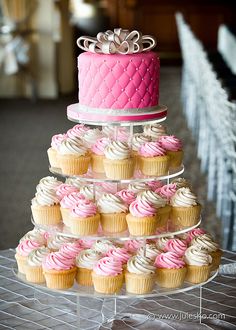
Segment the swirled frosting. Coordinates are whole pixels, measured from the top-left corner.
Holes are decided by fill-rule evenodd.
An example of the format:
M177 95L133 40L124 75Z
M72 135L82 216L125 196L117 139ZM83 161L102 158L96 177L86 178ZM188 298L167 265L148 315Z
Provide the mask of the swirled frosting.
M48 245L48 248L55 250L59 250L62 245L69 242L73 242L76 240L73 238L61 235L57 234L59 235L56 235L50 238L47 245Z
M61 207L64 208L68 209L72 208L75 204L82 200L84 200L86 199L84 195L79 192L73 192L69 194L65 196L64 196L60 202Z
M66 134L57 134L53 136L51 140L51 147L56 150L58 150L61 143L65 138L66 140L67 135L66 137Z
M150 190L146 190L138 194L137 199L138 200L144 201L150 203L156 208L164 207L167 203L167 200L163 198L154 192Z
M63 183L60 181L55 177L51 176L46 176L48 177L42 177L44 178L40 179L39 183L36 187L36 191L47 190L54 190L52 191L56 192L56 189Z
M121 160L126 159L131 157L131 151L127 143L125 142L117 141L113 141L105 148L104 153L106 158L112 160Z
M71 242L63 244L60 248L59 252L63 254L65 257L70 258L75 258L83 249L79 241L74 241L76 242Z
M32 200L32 205L36 205L49 206L56 204L58 204L60 200L58 196L57 197L56 192L57 188L63 183L61 181L57 180L57 178L51 176L47 176L47 177L42 178L36 188L36 192L35 196Z
M116 196L119 196L123 201L125 203L129 205L136 199L136 194L134 192L127 189L123 189L119 191L116 194Z
M128 128L122 127L104 126L102 130L103 133L107 136L112 139L117 140L117 139L122 142L126 142L127 141L129 136L129 133L127 129Z
M156 242L156 244L158 248L158 249L163 250L164 250L164 248L166 244L169 240L173 238L173 235L172 237L170 236L166 237L159 237Z
M127 264L127 268L128 272L135 274L151 274L155 273L155 268L151 259L150 258L138 255L139 256L134 256L130 258Z
M176 238L172 238L174 239L169 239L166 243L164 247L164 251L167 252L174 252L181 256L183 256L187 248L187 242L183 240Z
M181 207L189 207L197 205L197 197L191 192L189 188L182 188L178 189L172 197L171 196L170 202L172 206Z
M186 249L184 259L186 263L186 264L191 265L198 266L209 265L212 261L212 257L208 254L207 250L203 249L193 245Z
M104 155L104 151L106 147L110 142L109 138L102 137L104 138L101 138L97 140L96 141L91 148L92 152L97 155L102 155L100 156Z
M85 249L90 249L93 245L95 242L95 240L91 239L80 239L79 241L81 246Z
M143 134L144 133L137 133L135 134L134 134L130 140L130 145L131 143L132 150L137 151L140 149L141 145L147 142L151 142L151 137L148 136Z
M90 148L95 144L97 140L102 138L103 137L104 137L103 133L97 128L95 129L90 129L83 135L83 139L85 144L88 148Z
M119 213L126 212L128 211L128 207L119 196L114 195L112 194L106 193L102 195L102 196L98 201L97 203L100 213Z
M104 257L98 261L94 267L93 271L98 275L105 276L116 276L122 273L122 264L118 259L111 257Z
M74 192L78 192L78 188L75 187L75 186L64 183L62 184L61 185L57 187L56 191L56 195L61 199L65 196L66 196Z
M163 183L162 182L157 180L155 180L147 182L148 187L152 190L155 191L157 189L162 187L163 185Z
M136 251L145 243L141 240L127 240L126 242L125 240L124 246L128 251L132 253L136 253Z
M112 257L119 260L122 264L126 264L129 259L131 256L129 252L128 253L127 249L118 247L117 248L109 250L106 255L108 257Z
M176 178L172 180L171 183L176 185L176 189L183 188L183 187L188 188L190 188L190 183L184 178Z
M102 254L99 252L95 250L91 249L87 249L82 251L81 251L77 257L76 258L76 263L77 267L89 269L93 269L94 267L97 263L102 257Z
M174 184L167 184L161 187L156 189L155 192L162 197L167 199L169 201L173 195L174 195L177 189L176 190L176 185Z
M88 148L83 144L81 139L71 139L67 138L66 140L63 140L59 148L58 152L63 155L72 155L83 156L87 154L88 150Z
M153 157L162 156L166 155L166 153L165 149L161 146L159 142L147 142L143 144L142 144L138 152L139 154L140 155L144 157Z
M139 194L138 193L149 189L148 185L144 182L137 182L135 183L130 183L128 186L128 190L134 192L135 194Z
M70 215L73 217L78 217L85 218L94 216L97 212L97 208L95 204L91 201L87 200L82 200L80 201L74 205L70 212Z
M80 124L78 124L76 125L67 131L67 136L72 139L79 137L82 137L89 129L90 131L90 128L85 126L86 125Z
M203 235L195 237L191 240L191 246L195 246L206 250L210 253L218 250L219 249L219 245L213 241L209 235L205 234L203 234Z
M182 150L182 143L176 136L172 135L164 135L166 136L161 136L158 140L161 146L168 151L177 151Z
M17 254L21 255L22 256L28 256L30 252L42 246L39 242L30 240L25 240L21 242L20 242L17 247L16 250Z
M195 228L193 229L187 233L186 238L186 240L189 244L192 240L192 239L198 236L200 236L207 233L206 232L204 229L200 228Z
M50 252L50 250L46 247L40 247L30 252L28 256L27 261L28 265L33 266L41 266L43 261Z
M150 136L153 140L157 140L160 137L164 135L166 135L167 131L166 132L166 127L165 127L162 125L157 123L155 124L149 124L144 126L144 134Z
M89 185L86 185L81 187L80 189L80 193L83 195L84 195L85 198L89 200L93 200L94 198L94 189L93 184Z
M43 261L43 269L50 270L68 270L74 267L75 265L75 259L66 257L60 252L59 251L57 252L53 252L47 255L45 259Z
M178 253L170 251L168 252L162 253L156 257L155 264L156 267L159 268L176 269L183 268L185 265L185 263L181 256Z
M149 259L154 260L156 259L157 255L159 255L161 252L157 247L155 244L149 243L144 246L140 247L137 251L137 255L148 257Z
M29 240L38 242L41 245L45 245L47 242L47 240L45 236L45 232L43 232L35 228L34 229L28 232L21 238L19 243L23 242L25 240Z
M133 216L138 217L154 216L156 213L156 208L150 203L146 201L136 199L135 201L130 204L129 208L130 212Z
M93 245L93 249L94 249L99 252L103 254L105 254L110 250L116 248L115 244L111 241L107 240L97 240Z
M72 185L79 189L80 189L81 185L81 181L80 178L70 177L71 178L67 178L65 182L67 184Z

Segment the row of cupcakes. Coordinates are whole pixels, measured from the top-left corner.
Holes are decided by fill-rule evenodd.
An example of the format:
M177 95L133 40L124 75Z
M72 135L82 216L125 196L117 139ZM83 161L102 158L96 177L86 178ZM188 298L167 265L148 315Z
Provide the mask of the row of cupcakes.
M155 125L149 127L142 133L135 133L131 138L114 140L109 134L106 134L106 130L92 129L80 124L75 126L64 134L58 134L52 137L51 146L48 150L48 154L50 165L54 168L61 168L63 174L68 175L82 175L88 172L90 165L93 172L98 173L105 173L106 177L110 179L117 180L128 179L133 177L135 170L139 170L141 174L151 176L159 176L166 175L170 168L177 168L182 165L183 156L182 143L178 138L172 135L168 135L163 127L159 123L159 133L164 134L155 139L145 133L150 131ZM118 130L124 128L117 128Z
M84 186L80 188L69 184L64 184L55 178L50 176L41 179L36 188L36 193L31 206L33 217L36 224L47 225L58 225L63 220L64 224L70 228L72 234L79 235L93 235L97 233L100 223L104 232L111 233L116 233L123 232L129 229L130 234L134 236L151 235L155 234L158 229L166 226L169 219L175 227L180 228L192 226L197 224L200 218L201 206L198 202L195 194L187 187L180 187L175 183L162 186L157 189L153 182L152 189L146 184L146 190L136 190L141 186L133 185L129 185L127 189L123 189L115 193L102 193L94 202L93 186ZM179 183L184 183L184 181L179 181ZM141 187L145 188L145 184Z
M143 294L152 291L156 282L160 287L173 288L181 287L185 280L191 283L201 283L208 279L211 271L217 269L220 263L222 252L209 234L201 228L197 228L181 237L172 238L168 237L150 241L144 246L142 241L131 240L122 245L114 241L105 240L96 241L77 240L60 236L48 238L41 232L34 230L25 235L21 240L16 249L16 258L19 272L25 274L28 281L34 283L46 283L49 288L58 289L69 289L74 283L74 279L79 285L88 286L93 286L98 293L114 293L119 291L125 281L127 293Z

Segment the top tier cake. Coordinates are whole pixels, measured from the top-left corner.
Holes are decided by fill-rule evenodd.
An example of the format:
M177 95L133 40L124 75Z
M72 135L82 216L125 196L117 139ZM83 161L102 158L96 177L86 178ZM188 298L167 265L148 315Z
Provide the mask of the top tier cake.
M127 30L115 29L114 32L110 31L103 33L99 33L96 38L86 37L80 37L77 41L78 46L86 52L78 56L79 100L76 110L75 105L68 107L68 116L75 115L75 110L78 116L78 119L84 119L98 121L124 121L152 119L160 118L166 116L166 111L163 112L158 105L159 99L159 76L160 66L159 57L151 49L155 48L156 42L152 36L146 35L142 36L141 32L135 31L130 32Z

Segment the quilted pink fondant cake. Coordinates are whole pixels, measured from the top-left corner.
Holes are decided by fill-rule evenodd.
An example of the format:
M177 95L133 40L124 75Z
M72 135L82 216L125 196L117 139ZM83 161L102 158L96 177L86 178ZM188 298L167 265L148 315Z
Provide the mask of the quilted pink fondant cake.
M159 97L159 78L160 64L158 55L150 50L155 47L156 43L154 38L148 35L142 36L141 32L135 31L130 32L127 30L115 29L114 32L110 31L103 33L98 33L97 38L85 37L80 37L77 42L78 46L86 51L78 56L79 99L79 103L68 107L68 117L76 119L85 119L89 121L122 121L156 119L166 116L166 108L158 107Z

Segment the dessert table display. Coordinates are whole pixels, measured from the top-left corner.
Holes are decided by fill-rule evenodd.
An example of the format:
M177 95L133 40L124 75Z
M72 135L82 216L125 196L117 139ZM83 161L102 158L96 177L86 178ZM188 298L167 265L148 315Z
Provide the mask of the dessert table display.
M214 280L217 275L223 252L210 234L201 227L201 206L188 181L177 177L184 172L182 142L175 136L168 133L166 127L160 124L167 116L167 107L159 104L159 57L150 50L156 46L156 40L150 35L143 36L139 31L116 30L99 33L96 38L82 37L78 39L78 46L86 51L78 57L79 81L79 103L69 106L67 111L68 119L79 123L66 132L53 136L51 146L47 151L51 172L61 178L66 178L65 183L51 175L40 180L31 206L34 229L23 236L16 249L17 267L13 271L23 285L35 287L35 299L45 305L53 306L61 303L59 310L65 310L72 315L71 302L77 310L77 321L81 329L109 328L110 324L121 318L130 322L133 312L127 312L129 306L147 300L167 298L184 293L188 296L190 290L198 289L195 306L202 314L202 287ZM141 324L146 317L138 314ZM92 316L87 312L94 305ZM142 309L150 310L148 304Z

